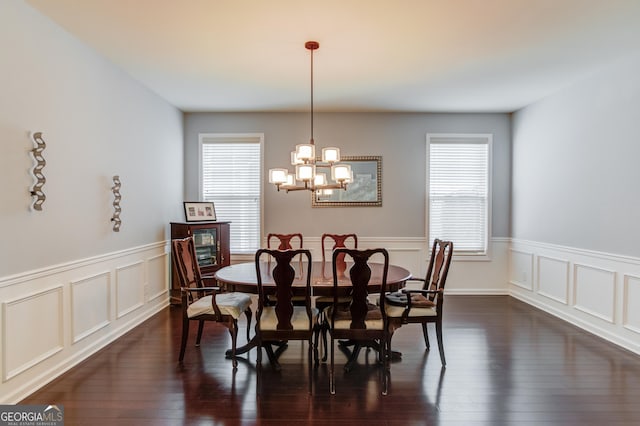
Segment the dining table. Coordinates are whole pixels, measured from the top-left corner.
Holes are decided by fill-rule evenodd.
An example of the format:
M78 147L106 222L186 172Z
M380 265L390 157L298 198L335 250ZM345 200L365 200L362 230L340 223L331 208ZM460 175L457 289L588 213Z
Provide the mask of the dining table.
M217 281L218 285L230 291L234 291L257 294L258 290L256 267L255 262L245 262L223 267L214 273L214 277ZM334 296L333 269L332 261L314 261L311 265L311 281L313 296ZM386 287L387 291L396 291L403 287L406 281L411 278L411 274L405 267L389 264ZM348 271L354 263L348 262L336 263L338 283L338 296L348 295L352 287ZM384 264L372 262L368 264L371 270L371 275L367 289L371 293L381 292ZM296 272L292 288L295 296L297 287L303 294L306 284L306 262L294 259L291 263ZM264 261L259 264L263 287L268 291L271 287L275 293L275 285L272 275L272 271L275 266L275 262ZM272 366L279 369L277 359L286 347L286 343L276 344L277 348L274 352L271 344L264 346ZM257 340L254 335L245 345L236 348L236 355L243 354L258 346ZM357 356L360 346L356 344L353 351L348 353L349 360L347 365L351 365ZM341 346L344 350L350 343L342 342ZM231 358L231 350L227 350L226 356Z

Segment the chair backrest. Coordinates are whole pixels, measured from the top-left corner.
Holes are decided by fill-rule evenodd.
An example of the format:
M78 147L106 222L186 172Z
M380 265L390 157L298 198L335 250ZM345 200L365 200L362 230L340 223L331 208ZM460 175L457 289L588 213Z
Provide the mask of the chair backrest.
M293 294L293 285L296 274L296 270L291 266L291 261L295 256L300 255L305 279L305 304L309 320L309 331L313 328L311 322L312 317L311 304L311 269L312 263L310 251L304 249L284 250L259 249L255 255L255 260L258 294L258 309L257 318L258 324L262 313L263 308L269 304L267 298L267 293L262 281L261 266L261 259L263 255L268 255L270 259L275 259L276 264L271 273L275 286L275 293L276 297L275 310L278 322L276 330L291 330L293 327L291 323L291 319L294 311L292 300ZM302 256L306 257L305 265L302 264Z
M351 298L349 309L352 321L350 327L352 329L366 329L365 321L370 310L370 306L368 300L368 287L371 275L371 269L369 265L369 261L372 256L376 254L382 254L384 259L382 281L380 291L380 299L382 304L380 308L376 307L373 311L377 316L379 311L384 316L384 294L386 294L386 287L389 264L389 256L387 250L383 248L362 250L343 248L339 248L333 251L332 263L334 286L334 306L333 321L336 315L336 308L338 305L338 291L339 277L337 263L337 258L342 255L346 255L352 259L354 263L350 269L349 274L352 286Z
M181 287L187 287L191 288L202 287L201 272L196 258L195 245L192 237L189 237L181 239L175 239L171 241L172 251L171 250L174 268L176 268L177 276Z
M353 248L356 249L358 248L357 235L353 233L349 234L336 234L324 233L321 238L322 257L325 262L325 239L328 238L332 239L334 243L332 250L339 248L347 248L346 240L353 239ZM344 258L344 253L341 257Z
M293 248L291 241L292 239L297 238L299 239L299 247L297 248L303 249L303 237L301 233L283 234L273 233L269 233L267 237L267 248L270 249L271 247L271 239L276 238L279 242L278 250L292 250Z
M435 239L432 246L431 254L423 289L435 291L439 289L444 289L449 267L452 259L453 251L453 242L449 241L444 241L439 239ZM438 293L433 293L428 296L431 301L435 301ZM438 302L442 300L442 298L437 298Z

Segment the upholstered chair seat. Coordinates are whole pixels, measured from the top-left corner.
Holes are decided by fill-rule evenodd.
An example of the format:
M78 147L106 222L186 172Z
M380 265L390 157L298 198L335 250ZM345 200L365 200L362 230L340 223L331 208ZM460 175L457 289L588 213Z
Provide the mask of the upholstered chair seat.
M293 313L290 321L293 328L293 330L313 330L314 326L317 322L318 310L315 308L311 308L312 314L312 324L311 329L306 309L304 306L293 306ZM277 330L278 320L276 313L275 307L268 306L263 309L261 318L260 319L260 328L262 331L271 330Z
M247 294L235 292L230 293L216 294L216 303L222 315L228 315L236 319L250 307L251 303L251 297ZM208 295L197 300L188 307L187 312L187 316L190 318L205 314L215 315L212 303L212 296Z

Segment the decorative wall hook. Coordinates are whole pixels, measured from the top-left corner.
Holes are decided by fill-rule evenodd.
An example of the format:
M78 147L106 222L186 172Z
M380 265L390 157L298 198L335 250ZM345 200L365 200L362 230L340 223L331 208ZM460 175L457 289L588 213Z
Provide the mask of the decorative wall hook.
M30 194L35 198L32 205L33 209L40 211L42 210L42 205L45 201L46 197L42 189L46 181L46 179L42 172L46 162L42 154L46 146L45 142L42 138L42 132L31 133L30 136L36 146L31 151L36 163L32 172L36 181L30 191Z
M113 178L114 186L111 188L113 192L114 198L113 204L114 208L114 213L111 219L113 223L113 232L119 232L121 224L120 214L121 212L120 202L122 197L119 191L121 187L121 182L119 176L115 175Z

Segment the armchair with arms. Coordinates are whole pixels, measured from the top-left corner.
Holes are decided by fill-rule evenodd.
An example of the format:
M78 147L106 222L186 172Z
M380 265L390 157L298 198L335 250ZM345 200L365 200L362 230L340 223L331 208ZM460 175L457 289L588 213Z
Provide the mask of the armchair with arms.
M431 349L427 329L427 323L434 323L442 365L446 366L442 334L442 325L444 298L444 289L453 253L453 242L434 239L428 268L425 279L412 278L408 281L419 281L423 283L423 288L415 290L405 289L395 293L387 294L385 298L387 302L386 312L389 319L390 341L394 330L405 324L416 323L422 324L423 336L427 350Z
M193 236L182 239L175 239L171 241L173 266L176 270L181 290L181 303L183 322L181 343L179 357L179 363L183 362L191 321L198 321L198 329L195 346L199 346L203 331L205 320L220 323L228 329L232 339L231 357L233 361L233 368L237 369L236 348L238 326L237 321L241 314L245 313L247 320L247 339L249 339L249 333L252 314L251 307L251 298L247 294L235 292L223 292L221 288L216 286L205 286L204 281L209 279L215 282L213 277L202 276L197 261Z

